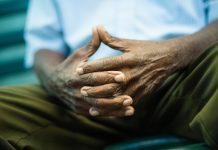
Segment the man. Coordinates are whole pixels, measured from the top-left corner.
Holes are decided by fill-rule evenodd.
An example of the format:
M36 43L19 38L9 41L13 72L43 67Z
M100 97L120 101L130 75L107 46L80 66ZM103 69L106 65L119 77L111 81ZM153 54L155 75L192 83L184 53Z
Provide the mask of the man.
M165 133L178 135L197 140L204 141L213 148L218 148L218 135L217 131L218 115L215 110L218 105L217 86L218 80L217 59L218 25L216 10L218 4L214 2L188 0L184 1L147 1L137 0L117 1L113 0L109 1L104 0L87 1L33 0L30 5L27 26L26 38L28 47L26 64L28 68L33 65L42 85L24 85L13 87L1 87L0 92L0 133L3 145L9 149L66 149L100 149L109 144L130 138ZM94 26L102 23L110 32L106 31L103 26ZM92 27L92 39L90 32ZM122 54L115 51L120 50ZM111 33L118 36L114 37ZM101 42L105 44L100 46Z

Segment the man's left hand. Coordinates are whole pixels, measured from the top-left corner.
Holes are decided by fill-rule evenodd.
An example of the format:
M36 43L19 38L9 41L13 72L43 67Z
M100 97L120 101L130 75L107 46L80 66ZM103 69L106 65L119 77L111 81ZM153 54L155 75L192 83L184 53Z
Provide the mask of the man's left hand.
M156 88L170 75L177 70L182 67L187 63L184 56L180 57L180 52L185 48L183 45L183 38L179 38L166 41L151 41L137 40L123 39L111 36L110 34L106 32L102 26L97 27L99 36L102 42L115 50L119 50L123 52L123 54L119 56L99 59L94 61L88 62L77 68L77 73L81 75L94 72L109 71L119 71L123 72L125 76L119 76L115 79L119 83L111 83L99 86L85 86L81 88L81 92L84 96L89 97L99 97L103 98L108 97L116 97L120 95L128 95L132 97L134 104L135 104L141 99L145 96L152 92ZM98 108L96 107L93 109L98 110Z

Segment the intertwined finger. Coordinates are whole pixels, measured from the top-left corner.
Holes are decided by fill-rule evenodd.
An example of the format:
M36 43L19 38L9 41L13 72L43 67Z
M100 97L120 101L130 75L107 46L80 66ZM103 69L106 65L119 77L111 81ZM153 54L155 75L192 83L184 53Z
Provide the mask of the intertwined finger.
M97 30L100 38L103 43L116 50L124 51L125 53L126 49L126 40L124 40L120 38L113 36L112 36L107 32L103 26L99 25L98 27L97 25Z
M91 85L93 86L106 84L111 83L121 83L125 81L125 76L122 72L118 71L104 71L102 72L96 72L85 74L78 77L80 77L78 83L79 81L81 85Z
M92 32L92 38L90 42L85 46L79 49L74 53L68 57L68 62L71 63L73 61L75 61L75 59L78 59L83 62L87 61L89 57L95 53L99 47L101 43L96 27L93 27Z
M107 84L96 86L85 86L81 88L81 93L83 96L90 97L100 98L103 97L110 97L117 96L122 93L121 92L122 85L121 85L117 83L109 83L111 84Z
M87 57L89 57L95 53L99 47L101 42L100 43L100 39L98 35L97 28L95 27L93 27L92 32L93 36L91 41L90 42L86 47L89 51L88 50Z
M116 70L121 68L125 66L132 66L134 61L132 61L133 57L132 57L128 54L124 54L122 55L113 57L109 57L103 58L96 60L84 63L84 64L78 67L76 71L80 75L93 72L106 71L112 70Z
M99 36L97 37L101 39L100 40L110 47L116 50L119 50L124 52L124 54L119 56L114 57L110 57L99 59L94 61L88 62L81 66L77 68L77 72L79 75L88 73L101 71L116 70L118 67L118 69L124 66L132 66L134 62L134 60L130 53L129 55L127 52L131 51L130 50L128 47L128 41L130 40L124 39L123 39L112 36L107 32L105 30L103 26L98 26L95 31L97 31L97 32ZM93 50L96 51L97 49Z
M75 78L76 77L74 77L70 79L66 82L66 86L70 87L74 87L80 88L80 87L85 85L92 86L96 86L111 83L125 83L127 79L125 75L120 71L104 71L102 72L96 72L80 75Z
M98 108L111 109L116 109L121 108L132 105L133 101L131 97L127 95L122 95L120 96L119 96L111 98L90 98L88 97L84 98L86 102L87 102L94 107Z

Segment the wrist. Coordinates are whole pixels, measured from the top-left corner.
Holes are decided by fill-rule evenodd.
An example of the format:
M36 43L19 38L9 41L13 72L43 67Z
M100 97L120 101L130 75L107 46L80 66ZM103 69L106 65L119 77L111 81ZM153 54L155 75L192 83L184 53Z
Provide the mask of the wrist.
M199 43L198 39L196 39L195 35L189 35L181 37L172 40L174 44L172 49L174 56L173 54L173 58L177 63L176 62L177 69L180 69L185 67L192 62L201 54L201 49L200 51L198 42Z
M184 61L183 62L183 67L194 61L208 48L218 42L218 31L217 29L218 21L216 21L210 24L206 27L199 31L190 35L189 35L179 38L181 40L181 44L183 48L180 55L183 60L186 60Z
M42 87L47 91L49 95L54 96L55 96L54 87L53 89L54 85L56 79L55 75L56 77L56 66L51 64L52 63L49 63L45 61L36 61L34 64L34 69L39 80Z
M57 66L59 66L64 59L63 55L60 54L49 50L39 50L35 55L34 69L39 79L42 86L47 90L50 95L54 95L56 93L54 92L53 91L53 86L55 82L56 70Z

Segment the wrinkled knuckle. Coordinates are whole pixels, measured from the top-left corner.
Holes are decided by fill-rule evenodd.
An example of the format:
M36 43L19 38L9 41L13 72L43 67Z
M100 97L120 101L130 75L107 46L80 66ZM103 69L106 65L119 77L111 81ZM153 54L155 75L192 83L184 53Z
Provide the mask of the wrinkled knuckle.
M88 84L92 84L94 79L94 77L92 73L88 74L82 77L81 79L83 83Z
M68 87L72 87L73 83L73 81L71 80L69 80L65 82L65 86Z
M103 59L102 61L102 65L101 66L103 69L104 71L107 65L108 67L108 63L107 59Z
M96 80L99 79L101 79L101 82L103 79L103 83L112 83L114 80L114 75L111 75L111 74L107 72L104 72L100 74L99 77L96 78Z
M78 87L79 83L80 84L78 80L79 79L73 78L70 79L65 82L65 86L68 87Z
M94 78L93 74L89 74L87 77L87 82L90 83L92 82Z
M114 61L116 62L117 66L117 67L122 68L125 66L127 66L125 55L121 55L117 57L116 57Z
M89 73L91 70L92 69L90 64L86 63L82 66L83 72L83 74Z

